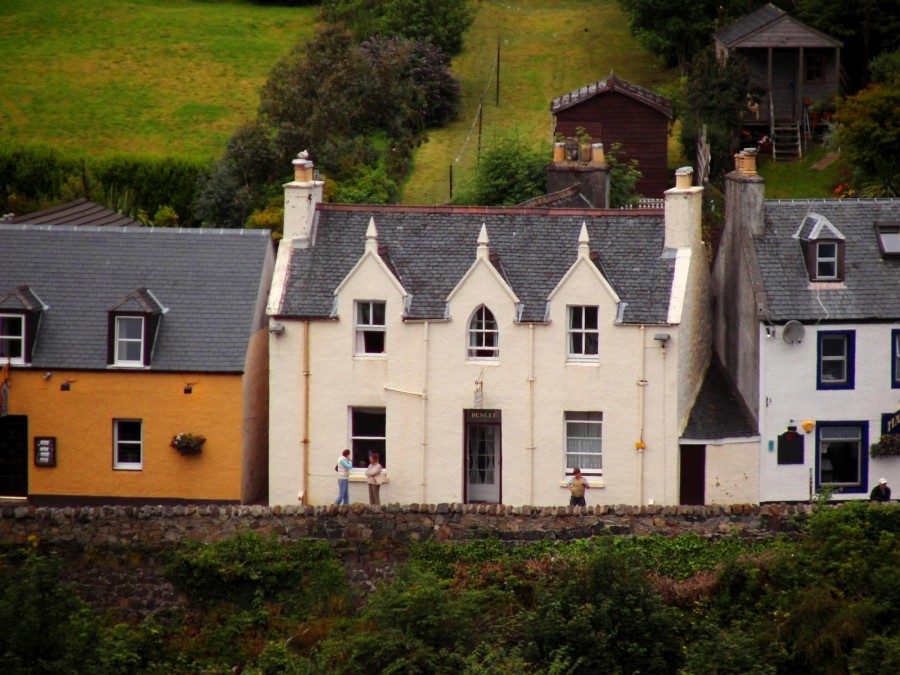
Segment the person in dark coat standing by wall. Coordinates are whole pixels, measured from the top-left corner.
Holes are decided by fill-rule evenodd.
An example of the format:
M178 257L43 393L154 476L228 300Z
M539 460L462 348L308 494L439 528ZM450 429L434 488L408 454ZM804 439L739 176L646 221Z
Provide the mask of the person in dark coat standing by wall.
M891 500L891 488L889 487L885 478L881 478L876 486L872 490L870 494L870 501L886 502Z

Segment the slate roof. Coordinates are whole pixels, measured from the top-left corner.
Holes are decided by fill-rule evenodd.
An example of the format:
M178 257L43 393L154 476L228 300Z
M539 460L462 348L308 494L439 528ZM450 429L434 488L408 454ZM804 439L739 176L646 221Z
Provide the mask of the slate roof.
M551 112L555 114L596 96L615 91L642 102L657 110L668 118L672 120L674 111L672 102L661 95L617 77L611 72L609 76L557 97L551 101Z
M3 222L18 223L83 226L111 226L118 227L127 226L144 227L142 223L97 203L84 199L79 199L49 209L13 217Z
M751 415L740 399L732 385L726 377L725 370L715 357L710 364L682 435L682 439L699 440L716 440L728 438L745 438L759 435L758 431Z
M757 33L762 33L775 24L784 21L792 22L795 32L799 32L809 36L815 36L816 41L815 46L827 47L842 46L842 42L806 25L792 17L783 10L770 3L740 18L733 23L714 33L713 38L727 47L730 47ZM790 44L782 44L786 47L795 46ZM805 47L814 45L805 43Z
M537 208L541 207L550 208L593 208L593 206L583 194L578 183L558 191L538 196L520 203L516 206L523 208Z
M794 320L803 322L830 321L900 320L900 256L882 256L875 225L876 221L900 223L900 199L872 199L868 200L800 200L794 201L766 200L765 205L765 236L753 238L767 299L769 320L775 322ZM845 237L845 278L843 283L820 283L811 285L808 279L800 242L793 237L809 211L822 215Z
M146 288L167 311L162 317L150 369L158 371L243 372L250 333L262 318L272 256L272 245L268 230L169 229L163 228L43 226L0 223L0 298L25 285L48 307L43 311L31 363L35 368L106 369L108 311L136 291L142 298Z
M663 255L664 220L662 211L653 211L432 207L382 207L321 204L316 217L313 247L294 249L283 301L278 316L300 318L330 318L335 290L363 254L369 218L374 218L380 244L387 247L391 261L405 289L412 296L407 319L444 319L447 297L475 260L478 237L482 224L486 225L491 255L496 255L514 291L523 304L522 321L539 323L545 319L547 297L576 260L580 227L587 222L591 249L599 253L598 267L608 275L608 281L627 304L624 314L625 323L665 324L675 259Z

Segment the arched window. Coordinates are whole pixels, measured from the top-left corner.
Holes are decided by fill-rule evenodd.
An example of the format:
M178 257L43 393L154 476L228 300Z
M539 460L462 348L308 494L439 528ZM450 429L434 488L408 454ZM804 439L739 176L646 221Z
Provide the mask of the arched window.
M468 336L468 358L497 358L499 354L499 336L497 324L491 311L482 305L473 314L469 324Z

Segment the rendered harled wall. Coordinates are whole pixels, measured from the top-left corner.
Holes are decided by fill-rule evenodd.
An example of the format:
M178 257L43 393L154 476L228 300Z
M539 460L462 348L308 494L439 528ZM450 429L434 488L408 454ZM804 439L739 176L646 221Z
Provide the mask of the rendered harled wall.
M806 325L804 338L798 345L784 342L782 326L777 327L775 336L767 338L760 327L761 360L760 365L760 428L761 438L760 475L761 501L804 500L809 498L810 471L815 471L816 450L816 429L804 434L802 421L827 422L864 422L868 430L868 443L863 450L867 471L865 475L866 493L834 493L835 500L866 498L880 477L886 477L895 490L900 483L900 459L868 457L869 445L880 437L882 413L894 413L900 406L900 389L891 388L892 331L898 327L894 324L835 324ZM817 332L821 330L851 330L855 332L855 385L853 389L817 390ZM804 464L779 465L777 461L777 436L785 432L790 424L804 436Z
M337 492L334 463L341 450L349 445L349 412L352 407L385 407L387 415L387 469L391 482L382 487L382 503L460 502L464 500L464 410L475 407L476 380L482 382L482 408L499 409L502 415L501 501L507 504L566 504L564 411L601 411L603 415L603 475L588 494L588 503L677 502L677 400L678 326L664 327L673 336L670 348L661 351L653 327L615 325L617 306L611 291L593 265L581 258L552 296L547 324L515 324L515 295L484 259L477 259L473 241L473 267L449 298L449 317L446 321L406 322L402 319L403 291L375 255L364 258L339 289L336 320L310 320L308 345L304 321L279 318L285 333L270 336L270 504L296 504L301 496L310 505L332 502ZM566 305L600 305L600 360L593 363L567 362ZM378 300L387 302L386 356L353 356L353 301ZM494 313L500 332L500 358L495 360L467 358L466 330L472 313L483 303ZM366 487L361 476L353 476L350 487L351 501L366 501ZM646 448L642 462L635 445L642 431ZM304 488L304 457L308 455L308 477ZM303 358L308 348L309 370Z
M29 441L28 492L33 498L64 496L194 500L241 501L242 427L242 375L166 374L143 372L74 372L55 369L47 380L44 371L14 368L10 382L10 415L27 415ZM143 423L143 468L137 472L113 469L113 419L140 419ZM182 431L206 436L207 440L200 455L184 457L169 445L173 436ZM34 461L34 436L56 437L57 461L56 467L36 467ZM71 380L69 391L61 391L60 384ZM184 385L191 382L192 394L184 394Z

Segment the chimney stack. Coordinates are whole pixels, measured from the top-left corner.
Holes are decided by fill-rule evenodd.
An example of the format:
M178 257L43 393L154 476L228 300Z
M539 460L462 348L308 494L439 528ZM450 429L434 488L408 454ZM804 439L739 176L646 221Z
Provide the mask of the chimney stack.
M681 167L676 172L676 186L665 192L665 248L669 249L686 248L695 248L701 244L702 187L692 185L693 171L692 167Z
M304 247L308 245L316 205L322 202L324 182L315 180L314 166L313 162L309 160L307 151L302 151L292 163L294 168L294 181L284 184L285 195L284 200L284 239L294 242L295 246Z
M726 175L725 212L726 220L726 227L745 226L755 237L765 232L764 216L765 180L757 174L756 167L757 151L753 149L746 149L735 155L735 171Z

